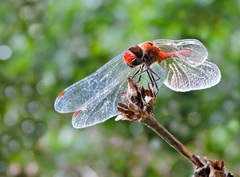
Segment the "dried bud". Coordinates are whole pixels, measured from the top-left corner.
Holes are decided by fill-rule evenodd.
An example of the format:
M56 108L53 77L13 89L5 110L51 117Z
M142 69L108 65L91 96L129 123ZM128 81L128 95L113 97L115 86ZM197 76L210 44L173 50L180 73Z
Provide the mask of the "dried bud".
M154 106L155 106L156 98L154 91L151 85L149 83L148 85L148 89L143 88L145 87L140 87L135 83L131 77L129 77L127 81L128 81L128 90L125 91L121 93L122 95L122 99L124 103L118 103L117 111L118 110L123 115L116 116L118 117L114 120L127 120L138 121L146 115L151 114Z
M222 160L221 165L220 162L217 160L215 160L215 162L211 160L210 160L206 157L204 157L204 159L207 164L205 166L198 168L198 166L195 170L194 177L234 177L234 175L230 172L227 174L224 173L225 164Z

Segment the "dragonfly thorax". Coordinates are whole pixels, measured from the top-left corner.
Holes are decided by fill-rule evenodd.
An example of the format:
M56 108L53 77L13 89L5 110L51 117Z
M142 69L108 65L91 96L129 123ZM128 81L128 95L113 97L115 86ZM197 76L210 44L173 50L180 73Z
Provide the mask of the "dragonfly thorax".
M139 45L136 45L132 46L126 50L124 55L124 59L127 65L131 67L135 67L144 63L148 65L149 67L152 63L156 62L159 55L159 48L152 43L150 42L146 42Z

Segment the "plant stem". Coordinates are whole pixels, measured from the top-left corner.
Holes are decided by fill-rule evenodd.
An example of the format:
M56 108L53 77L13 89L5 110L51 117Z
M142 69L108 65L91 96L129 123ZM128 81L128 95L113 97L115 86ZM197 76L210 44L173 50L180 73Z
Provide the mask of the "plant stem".
M193 157L194 154L180 142L169 132L158 122L157 121L153 116L154 115L147 115L146 117L142 117L140 121L140 122L145 124L153 130L160 136L170 145L185 157L192 163L193 163L193 165L197 166L197 163L196 163L194 158Z

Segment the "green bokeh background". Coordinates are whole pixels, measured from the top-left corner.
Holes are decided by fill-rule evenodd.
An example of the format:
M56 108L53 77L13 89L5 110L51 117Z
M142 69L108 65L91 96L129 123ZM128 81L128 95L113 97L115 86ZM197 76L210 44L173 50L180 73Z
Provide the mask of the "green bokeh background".
M155 39L175 39L196 38L203 42L209 52L208 60L217 64L221 70L222 78L219 84L209 89L184 93L179 93L172 91L164 86L160 89L155 110L155 118L194 153L214 160L225 161L227 171L232 171L236 176L240 174L240 78L240 0L234 0L128 0L118 1L104 0L1 0L0 5L0 46L5 46L5 50L0 55L12 55L9 59L0 61L0 176L33 176L46 177L50 176L59 177L121 177L192 176L193 168L190 163L147 127L135 122L121 121L115 122L113 118L101 124L92 127L79 130L74 129L71 124L71 114L60 114L54 111L53 104L58 93L68 86L90 74L130 46Z

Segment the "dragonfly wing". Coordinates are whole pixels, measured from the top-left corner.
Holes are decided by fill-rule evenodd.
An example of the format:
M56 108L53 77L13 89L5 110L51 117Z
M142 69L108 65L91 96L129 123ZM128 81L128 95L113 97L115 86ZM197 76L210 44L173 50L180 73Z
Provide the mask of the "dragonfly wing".
M137 68L133 69L129 67L127 67L119 73L117 77L108 85L106 89L103 89L100 91L85 103L83 104L79 110L75 112L72 119L72 123L74 128L82 128L91 126L105 121L110 118L119 114L120 114L117 110L117 103L122 101L121 96L121 92L125 91L127 88L127 80L128 74L132 75L137 69Z
M116 57L111 60L92 74L70 86L60 93L58 97L56 99L54 105L55 110L60 113L65 113L74 112L80 109L85 103L94 98L98 95L100 97L102 97L97 94L103 90L109 90L109 85L113 84L117 85L116 78L118 78L126 76L129 74L130 70L125 63L123 56L124 54L122 53Z
M171 59L167 59L161 63L161 67L162 66L166 73L166 78L164 82L165 85L171 89L175 91L184 92L194 90L198 90L207 88L211 87L215 85L219 82L221 78L221 74L219 68L213 63L206 61L200 65L194 66L192 66L183 61L175 60Z
M199 41L195 39L174 40L161 39L159 39L157 40L151 41L160 48L163 52L170 53L175 52L176 55L175 56L176 59L184 61L190 65L195 66L202 64L207 58L208 57L208 53L207 50L203 44ZM191 54L183 52L177 53L177 51L182 51L185 50L190 51Z

